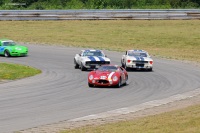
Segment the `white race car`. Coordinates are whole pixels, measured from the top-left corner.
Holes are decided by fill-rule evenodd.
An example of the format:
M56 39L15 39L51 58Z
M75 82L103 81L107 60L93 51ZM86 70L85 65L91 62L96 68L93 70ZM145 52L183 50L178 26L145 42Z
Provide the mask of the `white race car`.
M143 50L130 50L126 51L125 55L122 55L121 61L122 67L123 67L127 70L132 69L130 68L137 69L143 69L147 70L152 71L153 67L153 60L148 53L149 52L147 52Z
M104 51L98 50L81 50L81 52L80 53L75 55L74 59L75 69L76 69L80 68L83 72L84 71L88 69L93 69L97 68L102 65L105 64L110 64L110 59L108 58L107 57L103 52Z

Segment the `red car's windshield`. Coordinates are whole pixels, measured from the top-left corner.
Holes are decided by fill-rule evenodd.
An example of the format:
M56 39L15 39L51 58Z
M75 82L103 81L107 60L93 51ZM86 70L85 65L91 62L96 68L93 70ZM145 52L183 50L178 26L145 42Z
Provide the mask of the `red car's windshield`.
M100 71L112 71L112 72L117 70L117 67L113 66L102 66L97 69Z

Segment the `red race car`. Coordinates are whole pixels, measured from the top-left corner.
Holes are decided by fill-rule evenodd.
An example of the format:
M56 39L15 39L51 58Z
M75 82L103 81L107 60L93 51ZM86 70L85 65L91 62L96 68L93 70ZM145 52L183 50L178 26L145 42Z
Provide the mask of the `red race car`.
M126 83L128 79L128 74L127 72L123 67L115 65L104 65L100 66L97 70L91 71L88 75L88 85L89 87L98 86L115 86L119 88L120 87L122 86L120 85L126 85Z

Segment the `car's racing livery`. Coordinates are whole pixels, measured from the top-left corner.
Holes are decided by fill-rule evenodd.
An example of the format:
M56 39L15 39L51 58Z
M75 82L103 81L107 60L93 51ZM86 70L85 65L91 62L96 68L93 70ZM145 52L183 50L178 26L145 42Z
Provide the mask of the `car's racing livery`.
M147 70L152 71L153 67L153 60L150 56L147 51L141 50L137 50L137 49L135 50L130 50L126 51L125 55L122 55L121 61L122 67L126 69L127 70L132 69L130 68L137 69L143 69Z
M5 39L0 39L0 55L4 55L5 57L16 56L26 56L28 53L28 48L25 46L18 45L18 44L11 40Z
M87 70L88 69L95 69L104 64L110 64L110 59L106 57L106 56L103 52L102 50L95 50L92 49L88 50L81 50L81 52L80 53L75 55L74 59L75 69L79 68L83 71Z
M128 78L128 74L126 70L122 67L117 65L103 65L101 66L96 70L91 71L88 75L88 85L89 87L98 86L114 86L119 88L120 87L122 86L120 85L126 85Z

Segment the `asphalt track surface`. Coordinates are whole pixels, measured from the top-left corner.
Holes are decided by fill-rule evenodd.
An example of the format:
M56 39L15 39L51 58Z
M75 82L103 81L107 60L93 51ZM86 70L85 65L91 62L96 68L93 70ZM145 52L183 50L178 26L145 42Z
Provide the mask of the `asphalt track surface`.
M105 87L106 88L100 87L89 88L87 82L87 75L90 71L82 72L78 69L74 69L73 59L76 53L79 53L82 48L78 48L59 46L26 45L29 47L29 55L26 57L22 57L10 58L0 57L0 62L6 62L22 64L38 68L42 70L42 74L24 79L8 82L0 83L0 133L8 133L47 124L55 123L61 121L74 119L90 115L118 109L141 104L147 102L161 99L191 91L200 88L200 69L191 63L184 63L180 61L167 60L154 57L154 65L153 72L139 71L134 71L128 72L129 76L128 85L119 88ZM111 59L112 64L116 64L120 65L120 60L123 53L120 52L104 51L107 56Z

